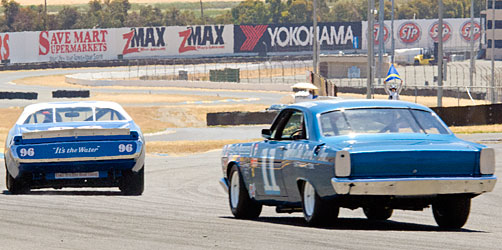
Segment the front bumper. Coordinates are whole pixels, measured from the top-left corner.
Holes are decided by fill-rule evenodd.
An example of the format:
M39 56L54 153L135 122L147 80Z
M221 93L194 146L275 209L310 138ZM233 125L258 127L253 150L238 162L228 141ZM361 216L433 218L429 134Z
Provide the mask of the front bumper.
M227 194L229 191L229 186L226 178L221 178L219 181L219 182L221 186Z
M427 178L398 178L376 179L358 179L332 178L331 182L336 194L343 195L394 195L398 196L419 195L451 194L468 193L479 194L492 191L495 185L497 179L494 175L487 177L442 177L435 178L431 177Z

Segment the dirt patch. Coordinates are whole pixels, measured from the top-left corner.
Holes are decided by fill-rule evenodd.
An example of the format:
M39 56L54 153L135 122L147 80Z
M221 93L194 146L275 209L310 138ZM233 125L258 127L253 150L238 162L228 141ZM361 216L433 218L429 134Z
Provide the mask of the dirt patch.
M219 105L203 106L193 105L173 106L151 107L125 107L126 110L140 127L144 133L150 133L162 131L167 128L190 127L205 127L207 113L218 112L245 111L258 111L266 109L266 105L250 105L241 104L239 105Z
M198 141L174 141L164 142L160 141L148 142L146 143L146 147L147 153L164 153L170 156L179 156L191 154L200 153L206 152L212 150L221 149L224 145L228 144L239 143L252 142L262 140L260 139L255 139L251 140L220 140Z
M448 127L455 133L462 133L466 134L479 133L502 133L502 124L495 124L493 125L488 125L468 126L454 126Z

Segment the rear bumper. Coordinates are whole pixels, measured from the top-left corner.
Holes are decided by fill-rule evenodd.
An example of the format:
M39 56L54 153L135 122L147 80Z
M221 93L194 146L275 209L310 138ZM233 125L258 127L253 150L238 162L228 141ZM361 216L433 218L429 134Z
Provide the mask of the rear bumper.
M492 191L495 185L497 179L494 175L487 177L469 177L421 178L398 178L376 179L358 179L332 178L331 182L336 194L343 195L395 195L399 196L416 195L454 194L467 193L479 194Z

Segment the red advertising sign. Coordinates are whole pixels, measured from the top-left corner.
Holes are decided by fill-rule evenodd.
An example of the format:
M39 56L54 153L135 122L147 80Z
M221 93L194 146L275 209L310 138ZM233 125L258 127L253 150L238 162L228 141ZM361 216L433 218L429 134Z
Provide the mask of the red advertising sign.
M378 23L376 24L374 24L374 30L373 28L374 38L374 44L376 45L380 44L379 43L378 37L379 38L380 27ZM387 25L384 24L384 28L383 31L384 31L383 35L384 41L384 45L387 41L389 36L389 31Z
M419 26L414 22L409 21L411 22L406 22L401 25L399 29L399 39L404 43L410 44L418 41L421 35L421 31Z
M181 54L189 51L210 50L221 49L225 49L224 31L225 27L224 25L206 25L202 26L189 26L184 30L177 33L181 39L181 43L179 45L178 52Z
M101 29L103 30L86 30L64 31L42 31L39 35L39 55L48 55L69 54L93 52L104 52L108 50L107 41L108 30Z
M9 39L9 34L5 34L2 36L0 36L0 60L5 60L9 59L10 54Z
M452 32L451 25L446 22L444 22L443 25L443 33L442 37L444 43L445 42L449 40L451 38ZM436 22L429 28L429 34L432 39L436 42L440 39L438 37L439 31L439 24L440 23Z
M122 37L126 42L123 48L122 53L123 55L145 51L166 51L166 44L164 36L167 27L150 27L146 28L142 27L140 28L131 28L131 31L122 35Z
M469 21L465 22L464 23L461 27L460 33L462 38L467 41L470 41L471 37L471 30L472 32L471 26L471 22ZM479 39L480 37L480 32L481 28L479 23L478 22L474 22L474 37L473 35L474 41L475 41Z

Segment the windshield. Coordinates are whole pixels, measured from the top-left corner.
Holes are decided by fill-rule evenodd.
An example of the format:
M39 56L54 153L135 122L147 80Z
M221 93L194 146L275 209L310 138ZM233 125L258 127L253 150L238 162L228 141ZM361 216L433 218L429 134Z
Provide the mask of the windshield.
M320 119L321 132L323 136L330 136L345 135L353 133L415 133L438 134L448 134L448 131L433 113L427 111L407 109L383 108L372 108L368 109L354 109L333 111L321 114Z
M82 107L70 107L68 108L44 109L35 112L27 117L23 124L31 124L69 122L102 121L113 121L126 120L126 118L119 112L111 108L102 108Z

